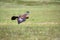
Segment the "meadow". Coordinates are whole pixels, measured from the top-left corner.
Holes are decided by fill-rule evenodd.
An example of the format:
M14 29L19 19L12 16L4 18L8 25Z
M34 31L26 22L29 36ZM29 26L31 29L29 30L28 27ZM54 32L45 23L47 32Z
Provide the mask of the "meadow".
M13 3L0 2L0 40L60 40L60 4L56 3L58 4L54 3L56 4L43 4L33 5L35 6L30 5L22 4L24 5ZM20 24L19 23L18 25L16 20L14 21L11 20L11 17L15 15L20 15L25 13L26 11L30 11L29 19L28 19L24 22Z

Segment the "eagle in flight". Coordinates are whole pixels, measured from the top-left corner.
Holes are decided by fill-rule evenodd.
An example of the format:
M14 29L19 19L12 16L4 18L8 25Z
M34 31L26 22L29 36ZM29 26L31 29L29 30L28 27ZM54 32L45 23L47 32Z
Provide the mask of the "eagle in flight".
M28 10L25 14L17 16L13 16L12 15L11 20L17 20L18 24L23 23L21 22L27 21L25 20L29 18L29 16L28 16L30 12Z

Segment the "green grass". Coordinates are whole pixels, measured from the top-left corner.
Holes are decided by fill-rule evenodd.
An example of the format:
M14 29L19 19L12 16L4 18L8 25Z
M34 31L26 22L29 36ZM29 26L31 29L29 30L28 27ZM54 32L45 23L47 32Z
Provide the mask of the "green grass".
M1 1L0 6L0 40L60 40L60 5L54 4L50 4L46 5L48 4L36 6L26 6L12 3L2 3ZM18 21L12 21L11 18L13 15L17 15L24 14L28 9L30 12L30 18L28 19L24 22L18 25L17 22Z

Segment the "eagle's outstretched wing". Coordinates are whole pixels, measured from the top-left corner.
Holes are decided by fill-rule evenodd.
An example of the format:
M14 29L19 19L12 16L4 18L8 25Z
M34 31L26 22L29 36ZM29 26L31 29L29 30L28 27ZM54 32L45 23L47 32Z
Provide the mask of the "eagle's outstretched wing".
M12 15L11 20L14 20L19 17L17 16L13 16Z

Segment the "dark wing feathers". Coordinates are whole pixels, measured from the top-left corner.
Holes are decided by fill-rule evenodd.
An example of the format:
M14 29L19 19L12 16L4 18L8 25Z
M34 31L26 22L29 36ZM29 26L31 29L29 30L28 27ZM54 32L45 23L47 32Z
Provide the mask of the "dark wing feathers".
M11 20L14 20L19 17L17 16L13 16L12 15Z

